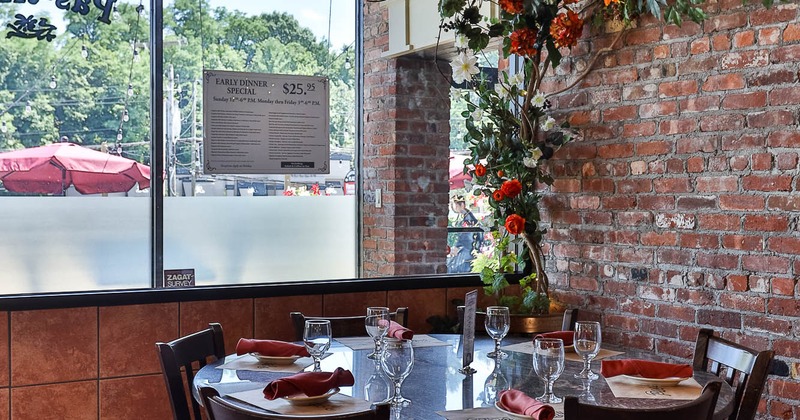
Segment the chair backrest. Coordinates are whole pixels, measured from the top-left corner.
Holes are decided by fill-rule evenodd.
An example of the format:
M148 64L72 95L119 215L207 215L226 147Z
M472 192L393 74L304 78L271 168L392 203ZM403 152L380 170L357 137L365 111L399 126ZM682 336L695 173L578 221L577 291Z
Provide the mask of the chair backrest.
M562 331L574 331L577 320L579 310L576 308L572 308L574 309L569 309L565 310L562 321Z
M201 409L190 392L194 377L195 368L199 369L208 363L225 357L225 353L222 326L217 323L210 323L209 328L174 340L167 343L157 341L156 345L175 420L201 420Z
M650 420L712 420L721 386L721 381L715 381L707 384L704 388L700 397L683 405L660 409L627 409L604 407L581 403L577 397L571 396L565 397L564 408L564 420L639 420L643 419Z
M734 388L735 393L734 402L734 411L730 418L732 420L750 420L754 419L769 370L770 363L774 356L774 352L770 350L756 351L722 338L714 336L712 329L701 329L698 334L695 350L693 364L693 369L711 372L721 377Z
M301 417L296 415L286 416L279 414L268 414L264 412L258 412L239 405L232 404L219 396L218 392L213 387L201 387L199 391L208 415L208 420L250 420L259 419L263 420L310 419L341 420L388 420L390 416L390 406L387 404L380 404L369 410L365 411L344 414L326 415L319 415L307 417Z
M306 319L323 319L330 320L333 337L341 337L366 335L365 324L366 315L341 317L329 317L305 316L300 312L291 312L290 316L295 332L295 340L299 341L303 339L303 332ZM390 313L390 318L402 326L407 327L408 319L408 307L402 307Z

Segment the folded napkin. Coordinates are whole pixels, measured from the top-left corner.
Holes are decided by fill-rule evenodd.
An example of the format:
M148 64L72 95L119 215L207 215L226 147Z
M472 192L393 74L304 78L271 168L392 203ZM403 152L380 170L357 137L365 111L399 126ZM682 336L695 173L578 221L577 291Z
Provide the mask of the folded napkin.
M573 345L574 337L574 331L553 331L555 332L550 332L538 334L539 335L534 336L534 340L537 338L543 338L562 339L564 346L568 346Z
M555 411L553 407L528 396L522 392L514 389L501 391L499 401L502 406L509 411L518 414L525 415L537 420L552 420L555 415Z
M645 378L656 379L662 379L672 377L689 377L693 376L693 367L687 364L676 364L656 362L636 359L625 359L623 360L603 360L601 363L601 372L603 376L607 378L619 375L638 375Z
M267 384L263 391L266 399L273 400L278 398L302 394L310 397L321 395L334 388L344 386L352 386L354 383L354 378L351 372L340 367L333 372L303 372L293 375L275 380Z
M305 346L281 341L271 340L247 339L241 337L236 346L236 354L240 355L252 352L257 352L264 356L283 357L288 357L296 355L308 357L310 356Z
M414 332L407 328L394 321L391 321L387 333L387 337L401 339L413 339Z

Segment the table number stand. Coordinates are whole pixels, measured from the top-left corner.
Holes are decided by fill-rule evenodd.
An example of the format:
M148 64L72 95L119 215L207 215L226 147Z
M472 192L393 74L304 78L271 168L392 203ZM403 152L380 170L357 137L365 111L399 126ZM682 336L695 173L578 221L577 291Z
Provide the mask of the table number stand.
M463 349L462 368L459 369L459 372L465 375L471 375L478 372L474 369L470 365L474 359L475 321L477 305L477 290L469 291L465 296L465 307L463 313L463 320L462 337Z

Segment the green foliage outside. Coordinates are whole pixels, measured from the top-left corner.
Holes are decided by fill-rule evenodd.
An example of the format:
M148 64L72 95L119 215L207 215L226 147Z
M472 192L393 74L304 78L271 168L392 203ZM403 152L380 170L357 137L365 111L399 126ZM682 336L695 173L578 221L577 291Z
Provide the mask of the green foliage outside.
M66 31L60 27L58 36L51 42L18 38L0 39L0 151L38 146L58 141L64 136L78 144L114 147L121 127L123 156L149 164L150 144L150 101L149 18L147 9L137 14L136 5L118 2L118 14L107 24L99 22L93 14L65 13ZM175 76L174 95L179 104L182 122L180 138L189 139L192 131L192 94L196 95L197 136L201 136L202 103L202 69L208 69L250 72L328 76L331 81L331 143L333 147L353 148L354 141L355 77L353 45L329 49L327 40L318 41L310 29L301 27L293 16L278 12L251 16L224 8L211 8L206 0L177 0L164 9L164 73L172 66ZM178 165L190 166L190 141L179 142L177 146ZM17 6L3 6L0 17L5 22L14 22ZM134 95L128 96L129 83ZM50 87L54 77L56 88ZM122 120L127 109L127 121ZM169 88L165 77L165 91Z

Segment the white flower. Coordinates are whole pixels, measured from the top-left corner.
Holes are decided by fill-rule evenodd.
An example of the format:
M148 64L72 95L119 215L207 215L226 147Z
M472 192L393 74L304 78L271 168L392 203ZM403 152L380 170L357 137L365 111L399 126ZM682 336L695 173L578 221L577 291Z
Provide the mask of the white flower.
M539 108L543 108L545 104L546 99L544 94L538 91L532 99L532 104L537 107Z
M468 38L465 36L460 34L455 36L455 42L454 46L458 49L464 49L468 48Z
M471 114L472 119L473 117L474 122L479 122L482 118L483 114L483 110L480 108L476 108Z
M554 118L550 117L548 117L541 125L542 130L547 131L551 130L556 124L556 122Z
M529 168L536 168L538 164L538 159L535 159L531 157L523 157L523 165Z
M496 83L495 86L495 90L498 95L501 99L505 99L509 97L510 96L510 92L507 86L501 83Z
M451 63L453 75L453 81L458 84L465 82L467 79L471 79L473 75L479 73L479 70L477 66L477 57L473 55L469 56L464 52L461 52Z
M525 89L524 88L524 75L522 72L518 72L513 75L509 78L509 84L511 85L515 85L521 90Z
M531 158L532 158L538 161L543 155L543 153L541 149L537 147L534 148L530 150L531 154Z

